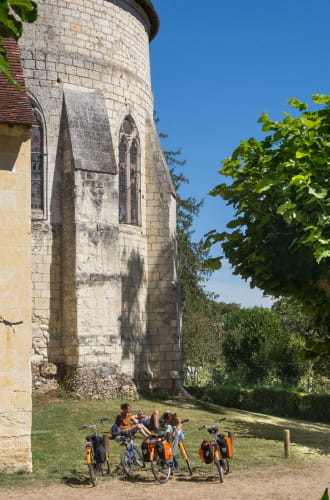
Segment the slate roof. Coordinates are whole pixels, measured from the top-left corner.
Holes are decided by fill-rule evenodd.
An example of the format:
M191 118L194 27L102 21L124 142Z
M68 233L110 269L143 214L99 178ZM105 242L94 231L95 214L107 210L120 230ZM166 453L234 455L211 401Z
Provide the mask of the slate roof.
M147 15L150 23L149 38L150 41L155 37L159 29L159 19L156 11L153 5L150 0L135 0L137 4L141 6L143 8Z
M20 88L9 82L4 74L0 71L0 123L24 125L28 125L31 126L34 121L34 116L28 95L27 95L23 73L20 52L17 42L11 38L3 38L3 46L5 47L9 63L9 69L11 74L14 78L21 86Z

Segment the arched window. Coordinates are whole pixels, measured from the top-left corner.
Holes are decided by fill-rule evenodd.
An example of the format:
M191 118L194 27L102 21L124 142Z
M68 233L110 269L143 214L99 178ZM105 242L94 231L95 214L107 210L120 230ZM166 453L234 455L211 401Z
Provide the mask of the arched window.
M120 129L119 152L119 222L134 225L139 225L140 198L140 147L136 125L131 117L127 116L124 120Z
M35 122L32 126L31 147L31 206L32 210L40 213L45 211L45 189L44 185L45 181L45 158L46 154L45 149L45 135L42 114L35 103L31 98L31 104L34 112Z

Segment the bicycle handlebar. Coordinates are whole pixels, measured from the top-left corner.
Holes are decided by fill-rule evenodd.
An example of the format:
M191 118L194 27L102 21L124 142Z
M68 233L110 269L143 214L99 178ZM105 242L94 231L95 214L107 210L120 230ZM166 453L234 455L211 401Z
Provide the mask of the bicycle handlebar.
M204 425L200 427L199 426L198 430L207 429L211 427L212 427L212 425L210 426ZM226 420L226 418L220 418L222 419L218 419L217 418L216 423L218 423L222 422Z
M95 428L97 424L102 423L105 421L110 420L107 418L104 418L100 419L93 424L86 424L78 428L78 430L81 430L89 428Z

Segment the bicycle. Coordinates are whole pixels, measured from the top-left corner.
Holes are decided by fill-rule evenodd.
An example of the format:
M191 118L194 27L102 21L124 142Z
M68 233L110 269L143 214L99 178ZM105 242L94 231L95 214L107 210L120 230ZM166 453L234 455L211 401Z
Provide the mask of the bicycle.
M135 436L130 433L126 435L122 434L115 437L115 440L121 444L121 445L126 446L126 450L123 450L120 455L120 462L122 466L124 471L128 477L132 477L134 473L134 467L137 466L140 468L145 468L145 463L142 454L134 443Z
M166 483L171 477L174 467L172 447L168 439L168 433L159 435L147 437L141 444L143 457L145 462L151 462L151 469L156 481L162 484Z
M231 438L218 433L218 427L214 424L210 426L204 425L199 428L199 430L206 429L212 436L211 441L203 441L199 450L199 454L202 460L206 463L215 463L221 483L224 483L224 475L229 473L229 462L228 458L232 458L232 445ZM227 418L223 418L216 420L216 423L224 422Z
M179 448L181 455L182 459L185 460L188 470L189 474L191 475L193 474L189 459L188 454L183 441L182 439L174 437L172 440L173 456L173 462L174 466L173 469L174 472L178 470L178 463L176 457L176 452L177 448ZM180 423L183 424L190 421L189 420L189 419L185 419Z
M110 468L109 455L107 451L108 447L104 445L104 441L102 437L97 434L97 425L109 419L104 417L93 424L86 424L80 427L79 430L89 429L89 428L94 430L93 434L86 436L85 451L85 459L88 469L90 480L94 488L97 484L98 480L98 476L102 475L102 476L110 474Z

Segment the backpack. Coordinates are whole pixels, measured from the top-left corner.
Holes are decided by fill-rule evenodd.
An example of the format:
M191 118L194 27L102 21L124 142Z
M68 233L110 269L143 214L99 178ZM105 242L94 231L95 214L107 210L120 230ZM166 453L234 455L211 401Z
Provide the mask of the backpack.
M145 462L150 462L151 450L155 448L156 444L156 439L154 438L147 438L142 442L141 447L143 458Z
M106 451L104 447L103 440L104 439L100 436L91 436L91 440L93 445L94 454L96 462L97 463L104 463L106 456Z
M199 455L202 460L207 464L211 463L213 460L213 454L210 441L208 441L204 440L201 444L200 448L198 452Z
M157 453L160 459L165 460L171 460L173 459L173 455L172 448L169 442L164 438L157 438L156 443L156 447Z

